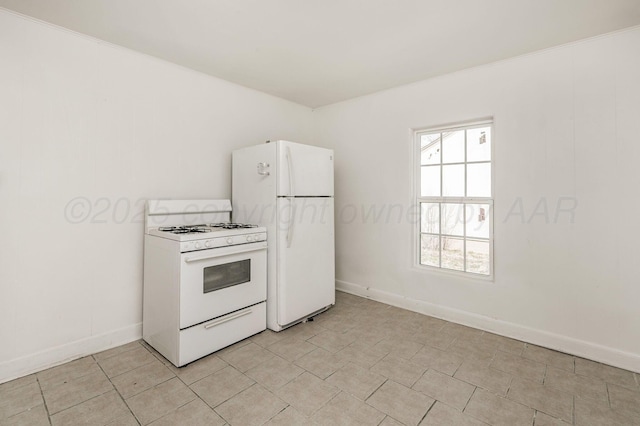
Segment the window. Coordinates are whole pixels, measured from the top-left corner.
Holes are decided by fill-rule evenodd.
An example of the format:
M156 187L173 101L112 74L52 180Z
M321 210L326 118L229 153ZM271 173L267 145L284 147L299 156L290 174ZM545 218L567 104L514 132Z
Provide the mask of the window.
M426 266L488 276L492 274L493 241L492 232L492 122L480 122L462 126L416 132L416 141L418 177L416 188L416 196L420 209L418 248L418 264Z

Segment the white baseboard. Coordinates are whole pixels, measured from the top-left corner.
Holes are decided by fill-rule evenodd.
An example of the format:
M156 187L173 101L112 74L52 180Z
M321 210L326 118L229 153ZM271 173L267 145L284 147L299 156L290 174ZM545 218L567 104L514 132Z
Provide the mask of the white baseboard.
M584 358L640 373L640 355L622 351L594 343L524 326L514 323L499 320L489 317L426 302L340 280L336 280L336 289L341 291L409 310L487 331L504 336L574 355Z
M98 335L89 337L32 354L4 362L0 364L0 383L2 383L70 361L134 341L142 338L142 323L138 323L123 328Z

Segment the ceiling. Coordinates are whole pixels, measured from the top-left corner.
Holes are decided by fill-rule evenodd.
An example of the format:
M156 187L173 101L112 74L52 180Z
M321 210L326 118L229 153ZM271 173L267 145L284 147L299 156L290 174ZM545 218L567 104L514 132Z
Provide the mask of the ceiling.
M640 0L230 0L0 0L0 6L57 25L154 56L230 81L314 108L439 75L503 59L640 24Z

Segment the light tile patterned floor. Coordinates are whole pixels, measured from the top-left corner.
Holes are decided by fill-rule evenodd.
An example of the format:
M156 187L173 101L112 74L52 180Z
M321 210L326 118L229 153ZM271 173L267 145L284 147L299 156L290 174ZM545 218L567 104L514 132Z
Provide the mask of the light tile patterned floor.
M144 342L134 342L0 385L0 425L229 425L446 425L640 425L640 375L634 373L338 292L336 307L308 322L279 333L266 331L177 370Z

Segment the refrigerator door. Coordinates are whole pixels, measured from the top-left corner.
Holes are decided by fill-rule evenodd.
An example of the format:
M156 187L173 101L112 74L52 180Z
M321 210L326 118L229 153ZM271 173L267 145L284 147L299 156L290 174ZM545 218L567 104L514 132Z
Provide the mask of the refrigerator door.
M334 196L333 163L333 150L322 148L285 141L278 141L278 196L299 196L303 197L324 196Z
M329 197L321 198L278 198L279 221L277 235L277 279L278 283L277 294L277 319L280 326L284 326L301 319L315 312L335 303L334 227L334 199Z

